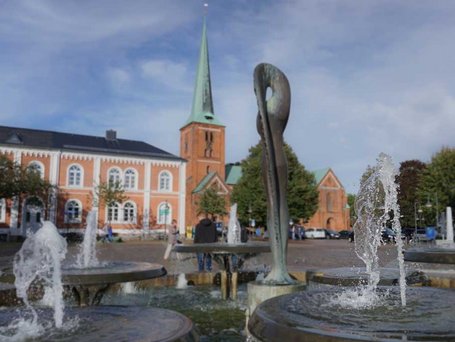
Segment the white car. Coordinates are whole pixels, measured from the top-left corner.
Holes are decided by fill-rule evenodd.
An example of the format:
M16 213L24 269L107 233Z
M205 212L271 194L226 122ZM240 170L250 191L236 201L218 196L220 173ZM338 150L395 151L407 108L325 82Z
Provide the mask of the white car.
M305 229L305 234L306 238L321 239L325 239L326 237L326 233L324 229L320 228L307 228L309 229Z

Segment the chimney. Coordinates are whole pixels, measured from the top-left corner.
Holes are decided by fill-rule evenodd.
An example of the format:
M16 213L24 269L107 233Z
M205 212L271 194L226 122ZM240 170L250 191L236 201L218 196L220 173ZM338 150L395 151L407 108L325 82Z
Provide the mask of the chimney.
M105 137L107 141L115 141L117 140L116 131L111 129L106 131L106 137Z

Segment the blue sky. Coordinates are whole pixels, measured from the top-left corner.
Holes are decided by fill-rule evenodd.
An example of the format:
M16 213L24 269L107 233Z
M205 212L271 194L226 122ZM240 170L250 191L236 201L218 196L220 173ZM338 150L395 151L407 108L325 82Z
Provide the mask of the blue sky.
M215 113L226 126L226 162L239 161L247 156L249 147L258 142L255 124L257 110L252 78L253 69L260 61L275 64L288 75L292 93L291 114L284 137L308 170L332 167L348 192L356 192L361 174L368 165L373 165L380 152L390 154L397 165L403 160L418 159L426 162L443 146L455 147L455 1L346 0L342 1L311 0L254 1L250 0L211 0L207 21ZM175 154L179 154L179 130L190 114L202 23L203 1L181 0L155 1L151 0L117 1L113 0L39 1L0 0L0 125L45 129L102 136L107 129L116 129L120 138L142 140Z

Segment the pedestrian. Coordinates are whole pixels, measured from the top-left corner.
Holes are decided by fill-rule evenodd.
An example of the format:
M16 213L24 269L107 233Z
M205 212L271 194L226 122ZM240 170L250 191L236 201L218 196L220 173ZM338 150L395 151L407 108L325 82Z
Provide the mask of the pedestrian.
M200 220L195 229L194 243L212 243L217 242L217 236L216 225L210 218L206 217ZM199 272L203 272L205 269L210 272L212 271L212 257L210 253L204 253L201 252L197 253L198 267Z
M107 230L107 238L109 242L113 242L113 232L112 227L109 223L108 225Z
M164 256L164 260L168 259L171 253L173 246L177 243L178 239L178 233L179 235L177 224L177 220L173 219L170 227L168 230L167 243L167 247Z

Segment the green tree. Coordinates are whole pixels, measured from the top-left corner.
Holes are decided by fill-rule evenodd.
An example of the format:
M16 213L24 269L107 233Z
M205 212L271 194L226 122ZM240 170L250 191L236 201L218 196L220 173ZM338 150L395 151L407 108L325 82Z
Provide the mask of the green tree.
M356 214L355 213L355 205L356 195L352 194L347 194L347 201L350 208L350 221L351 227L353 226L357 218Z
M48 218L49 207L53 198L58 190L57 186L53 185L48 181L43 179L38 171L32 167L25 167L11 160L6 155L0 155L0 198L11 199L15 197L19 199L18 203L20 204L24 199L28 198L28 204L42 205L45 213L44 219Z
M218 194L214 188L211 187L207 189L200 195L198 203L198 215L202 214L214 216L222 216L226 215L226 204L225 197Z
M116 203L121 203L127 200L129 198L125 194L125 192L120 182L118 181L114 183L110 183L102 182L95 188L95 192L98 202L94 204L96 205L109 207Z
M402 216L400 222L402 227L414 227L415 223L417 206L419 205L419 199L417 195L417 189L422 175L426 167L426 164L418 160L408 160L400 163L399 175L397 177L397 182L399 186L398 198L398 202L400 206L400 212Z
M425 217L425 221L427 225L432 225L436 223L436 213L440 214L448 206L455 207L455 148L444 147L432 157L431 162L427 166L422 175L418 186L417 195L422 204L429 204L422 206Z
M241 162L242 172L242 176L234 187L231 198L231 203L238 203L238 213L239 219L242 223L246 223L250 218L254 218L259 224L265 224L267 216L267 202L264 184L262 174L262 145L260 143L250 148L248 157ZM285 143L285 151L288 162L288 196L289 216L293 221L297 221L301 219L307 220L316 212L318 204L318 192L314 175L306 170L302 164L300 164L297 157L290 146Z

